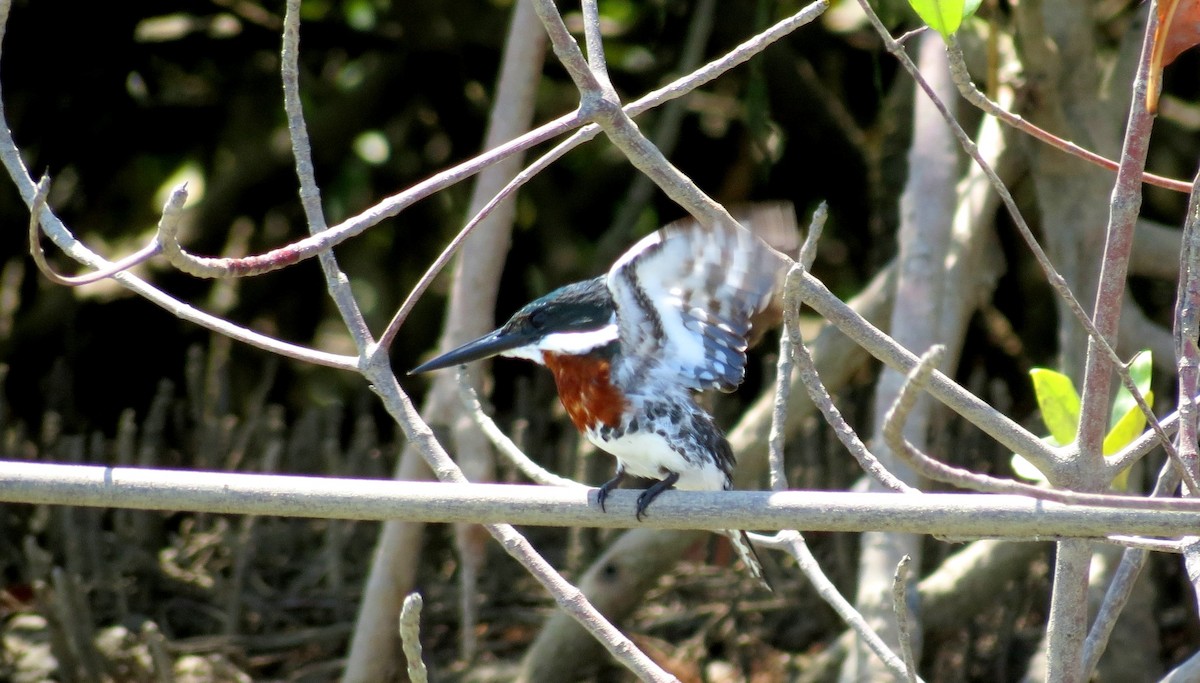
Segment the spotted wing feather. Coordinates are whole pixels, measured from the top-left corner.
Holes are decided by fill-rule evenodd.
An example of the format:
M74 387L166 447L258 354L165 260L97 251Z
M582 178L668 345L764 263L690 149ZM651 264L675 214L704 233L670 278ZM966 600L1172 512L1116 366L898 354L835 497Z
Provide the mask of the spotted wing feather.
M613 296L622 351L616 372L618 380L639 383L657 380L698 390L717 389L731 392L744 378L750 317L768 304L784 267L781 256L745 229L730 225L706 231L691 221L671 224L639 241L611 267L606 281Z

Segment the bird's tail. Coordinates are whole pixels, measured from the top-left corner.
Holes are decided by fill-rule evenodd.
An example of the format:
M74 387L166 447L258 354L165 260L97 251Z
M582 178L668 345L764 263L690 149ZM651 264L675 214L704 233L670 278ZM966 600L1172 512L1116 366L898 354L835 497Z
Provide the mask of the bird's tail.
M729 537L735 550L752 575L769 591L774 591L765 574L757 553L745 531L739 530L724 530L724 534Z

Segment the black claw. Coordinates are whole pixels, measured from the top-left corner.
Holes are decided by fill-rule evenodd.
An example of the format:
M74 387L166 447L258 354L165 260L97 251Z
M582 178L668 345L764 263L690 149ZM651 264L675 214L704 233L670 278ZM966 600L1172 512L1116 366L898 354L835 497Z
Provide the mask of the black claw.
M649 488L637 497L635 517L637 521L641 522L645 512L645 510L653 499L653 496L648 496Z
M623 467L618 466L615 476L611 479L603 484L598 488L597 499L602 511L606 513L605 502L610 492L619 486L625 476L625 471Z
M664 491L673 487L680 477L679 473L671 472L663 479L655 483L641 493L637 499L636 512L636 519L640 522L645 513L646 509L654 499Z

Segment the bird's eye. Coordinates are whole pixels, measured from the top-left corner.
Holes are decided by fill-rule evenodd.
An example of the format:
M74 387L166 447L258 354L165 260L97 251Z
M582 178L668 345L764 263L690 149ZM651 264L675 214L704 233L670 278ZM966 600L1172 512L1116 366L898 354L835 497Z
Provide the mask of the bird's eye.
M539 330L543 328L547 322L545 310L534 310L529 316L528 321L529 325L535 329Z

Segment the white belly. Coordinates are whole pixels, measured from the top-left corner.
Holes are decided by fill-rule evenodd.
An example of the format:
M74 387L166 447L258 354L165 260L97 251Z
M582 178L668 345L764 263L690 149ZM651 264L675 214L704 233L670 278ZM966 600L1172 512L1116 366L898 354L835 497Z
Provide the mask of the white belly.
M615 439L605 440L598 432L588 429L586 437L599 448L613 455L622 463L629 474L661 481L670 471L680 475L675 487L682 490L724 490L728 484L726 476L716 465L715 457L705 454L699 461L689 460L672 448L664 438L653 432L641 431L625 434Z

